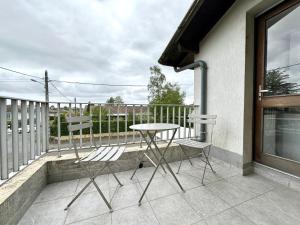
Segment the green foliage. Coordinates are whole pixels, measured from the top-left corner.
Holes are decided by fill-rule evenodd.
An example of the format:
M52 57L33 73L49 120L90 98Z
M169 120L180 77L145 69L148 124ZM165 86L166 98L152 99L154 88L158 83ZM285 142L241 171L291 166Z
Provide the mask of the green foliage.
M271 92L267 93L266 94L266 95L270 94L275 95L273 94L280 95L290 94L297 93L299 90L299 85L296 83L290 83L286 81L291 77L287 74L284 74L284 72L279 70L271 70L267 72L265 76L265 88Z
M107 99L106 103L113 104L124 104L124 102L121 96L116 96L115 98L113 97L109 97L111 98Z
M166 82L166 78L159 67L155 65L152 67L150 67L150 71L151 75L148 87L149 94L148 99L151 105L152 104L184 104L185 92L181 92L180 88L177 83L173 84L169 82Z

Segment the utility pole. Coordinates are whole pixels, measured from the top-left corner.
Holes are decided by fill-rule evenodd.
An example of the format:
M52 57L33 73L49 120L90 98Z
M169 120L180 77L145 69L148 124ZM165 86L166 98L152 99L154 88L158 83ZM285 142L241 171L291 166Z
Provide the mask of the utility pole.
M44 80L45 84L45 94L46 114L45 112L46 119L45 117L46 124L45 129L46 127L46 152L48 152L49 146L49 132L50 134L49 129L49 91L48 82L49 84L48 73L46 69L45 72L45 76Z
M45 99L46 103L49 103L49 91L48 82L49 84L48 73L46 69L45 71L45 76L44 80L45 84Z

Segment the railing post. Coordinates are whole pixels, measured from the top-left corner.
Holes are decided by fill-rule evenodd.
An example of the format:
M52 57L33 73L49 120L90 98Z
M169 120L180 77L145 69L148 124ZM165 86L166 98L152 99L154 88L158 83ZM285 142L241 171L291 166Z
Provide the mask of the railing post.
M118 146L120 144L119 135L119 113L120 107L119 109L119 104L117 104L117 140Z
M57 130L58 146L58 157L61 157L61 150L60 152L61 146L61 126L60 111L60 103L57 103Z
M166 123L169 123L169 106L167 106L167 110L166 114L167 112L166 119L167 120ZM169 129L167 132L167 140L169 140Z
M133 112L132 110L133 114L133 121L132 122L134 126L135 124L135 105L131 106L133 107ZM135 130L133 130L133 141L135 144Z
M127 105L125 105L125 142L127 145L127 137L128 139L127 133L128 119L128 112Z
M183 121L184 119L184 138L186 138L186 106L184 106L184 114L183 117L184 115Z
M178 137L179 140L180 138L181 134L180 136L181 128L181 113L180 106L178 106L178 124L180 127L178 129L178 133L177 131Z
M46 132L47 134L46 125L46 103L42 103L41 107L41 111L42 125L42 152L46 152L46 142L47 136Z
M69 119L73 116L71 115L72 113L72 105L73 104L69 103L69 111L68 109L69 116L68 114ZM69 147L71 150L72 146L71 133L69 130ZM70 126L71 124L69 121L68 125ZM74 115L75 117L76 115L76 111Z
M161 104L160 109L160 123L163 123L163 107ZM160 132L161 141L163 138L163 132Z
M1 165L0 167L1 175L1 179L8 179L8 158L7 139L7 117L6 113L7 113L6 99L0 98L0 161Z
M35 159L35 136L34 119L34 102L30 101L29 104L29 121L30 137L30 159L33 160Z
M110 113L111 115L111 110L109 106L108 115L108 127L109 139L109 143L107 144L111 145L110 144L111 139L110 141L111 138L111 130L110 123L111 117Z
M46 133L45 131L46 138L46 142L45 151L48 152L49 148L50 131L49 120L49 102L46 102L45 105L45 127Z
M101 138L102 134L102 125L101 127L102 123L101 125L102 119L102 111L101 113L102 109L101 104L99 104L99 136L100 146L102 146L102 136Z
M36 149L36 154L39 156L41 153L41 111L40 104L38 101L36 104L36 140L37 138L36 144L37 148Z
M82 142L83 144L82 137L82 129L80 129L80 148L82 148ZM79 110L79 114L81 117L83 113L82 110L82 105L80 102L79 106L80 106ZM80 122L80 125L82 125L82 122Z
M22 149L23 161L23 165L27 165L28 164L28 160L27 143L27 102L24 100L22 100L21 103L21 112L22 136Z
M92 105L89 101L89 115L91 119L92 123L93 123L92 109ZM90 144L91 148L93 144L92 143L92 136L93 130L92 129L94 128L90 127Z
M19 143L18 124L18 101L13 99L12 101L11 99L11 109L12 117L11 121L12 131L12 144L13 162L13 171L16 172L19 170Z

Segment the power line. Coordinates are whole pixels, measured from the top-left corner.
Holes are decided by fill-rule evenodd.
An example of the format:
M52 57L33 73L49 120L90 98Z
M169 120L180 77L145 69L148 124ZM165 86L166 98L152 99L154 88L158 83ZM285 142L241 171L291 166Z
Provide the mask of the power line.
M30 82L30 80L0 80L1 83L8 82Z
M104 86L121 87L147 87L147 85L135 84L113 84L101 83L97 83L81 82L70 81L54 80L49 80L51 81L65 83L76 84L87 85Z
M72 100L71 100L58 89L52 82L49 83L56 89L59 94L60 94L69 101L72 102Z
M3 67L0 66L0 69L15 73L21 75L25 76L32 77L40 79L44 79L42 78L37 76L24 73L18 71Z
M276 70L288 68L295 66L296 66L300 65L300 63L295 63L297 64L286 65L288 66L279 67L274 69L270 69L267 71Z

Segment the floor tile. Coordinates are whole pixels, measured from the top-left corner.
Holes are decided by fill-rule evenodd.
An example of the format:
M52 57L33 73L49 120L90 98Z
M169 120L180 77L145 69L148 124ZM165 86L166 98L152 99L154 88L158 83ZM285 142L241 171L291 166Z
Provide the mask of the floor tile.
M228 178L227 177L227 181L233 185L237 186L242 189L246 191L251 192L258 194L262 194L275 188L283 187L278 184L272 181L262 177L256 174L252 174L247 176L238 175Z
M111 201L112 205L112 208L115 210L131 206L136 205L137 205L139 200L141 196L141 188L138 183L133 183L135 184L127 184L123 186L116 188L111 188L110 191L110 195L112 199ZM143 200L146 201L146 198Z
M264 196L260 196L260 197L253 199L242 204L236 207L237 210L246 216L250 219L255 223L261 225L291 225L300 224L300 221L293 218L289 216L282 211L274 205L274 203Z
M68 214L67 216L66 223L70 223L75 222L86 219L103 214L109 212L109 210L105 203L98 192L96 190L95 192L91 192L83 194L72 204L68 210ZM107 188L106 190L102 190L103 193L109 202L109 191Z
M195 223L191 224L194 225L209 225L205 222L207 221L202 220L200 221L199 221Z
M228 204L216 195L211 192L208 188L204 187L199 187L197 188L186 191L187 192L181 195L186 199L186 200L203 218L209 216L214 215L231 207Z
M145 203L140 206L136 206L130 207L120 210L114 211L112 214L112 224L115 225L157 225L159 224L149 204Z
M175 187L171 184L170 184L166 178L162 177L159 178L155 179L152 180L152 181L146 192L146 196L148 200L153 200L159 198L177 193L177 191ZM142 191L143 192L148 183L148 181L145 181L140 183Z
M133 172L133 170L128 170L130 171L126 171L115 173L117 177L123 185L130 184L132 184L138 182L138 180L137 176L134 176L133 179L130 179ZM118 184L118 183L112 174L109 174L108 176L109 180L109 184L110 188L116 187Z
M210 168L207 168L204 178L204 185L206 185L223 179L217 172L216 174L211 172ZM190 176L195 180L199 181L202 186L202 178L204 170L205 169L192 169L190 170L180 172L180 174L185 174Z
M19 225L63 225L66 217L67 213L64 209L71 199L72 198L64 198L62 199L50 201L34 204L29 208L21 220L20 219Z
M241 175L242 174L242 170L236 167L229 164L219 165L221 164L215 164L217 165L213 165L213 169L215 170L217 175L223 178L226 178L237 175Z
M193 176L188 173L190 171L182 171L178 174L175 174L177 178L185 190L188 190L197 187L202 186L201 179L197 178L198 177ZM176 187L179 192L180 190L180 188L177 183L173 176L170 175L166 177L171 184L175 187Z
M255 197L257 195L251 192L247 192L239 188L235 185L233 185L225 181L219 181L206 186L211 190L211 191L217 195L222 199L232 206L239 204L245 201Z
M255 225L254 223L234 209L229 209L217 215L212 216L205 220L208 225Z
M41 202L58 199L70 196L75 194L76 188L78 184L78 179L74 180L67 181L49 184L46 186L40 194L35 201L35 203Z
M100 188L108 189L109 188L108 179L108 175L104 174L106 175L102 175L95 178L95 181ZM79 182L76 191L77 194L90 180L89 178L82 178L78 180L80 181ZM93 191L96 191L95 185L91 184L89 186L84 192L85 193Z
M84 220L69 224L66 225L111 225L111 215L112 217L111 213L107 213L99 216L93 217L89 219Z
M149 181L155 169L154 167L147 167L139 169L136 171L136 175L139 181ZM154 179L159 178L162 176L161 171L159 168L154 177Z
M287 188L283 189L280 189L269 192L265 195L268 199L272 201L273 204L289 215L300 220L300 192L294 190L292 189Z
M194 211L192 207L188 205L188 204L180 194L176 194L174 195L173 195L158 199L150 202L151 205L157 218L161 225L174 225L191 224L195 223L201 219L199 215Z

